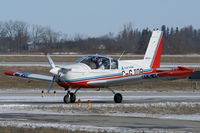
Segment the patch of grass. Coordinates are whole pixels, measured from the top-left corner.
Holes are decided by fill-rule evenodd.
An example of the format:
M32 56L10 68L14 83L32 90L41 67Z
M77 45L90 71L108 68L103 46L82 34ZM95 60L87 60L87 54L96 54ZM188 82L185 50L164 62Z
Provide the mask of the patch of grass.
M200 114L200 106L199 104L191 105L193 106L189 105L180 103L167 103L163 105L151 104L146 103L145 105L141 104L141 106L135 106L130 104L130 106L124 106L123 104L114 106L95 106L95 102L91 107L87 107L87 106L85 103L83 106L79 107L75 104L71 105L53 106L44 105L38 106L31 106L31 111L35 110L48 111L56 113L70 113L68 112L74 113L95 114L102 114L109 113L107 114L124 113L139 113L158 114L175 114L179 115L184 114L184 115L195 114Z
M122 108L124 107L119 107L118 109L114 108L110 108L104 109L110 111L108 112L116 111L124 113L140 113L157 114L172 114L181 115L185 114L183 115L195 114L200 113L200 106L193 107L183 106L167 107L157 107L151 106L147 107L128 107Z
M47 62L47 60L45 56L37 57L36 55L35 57L29 56L28 57L24 56L2 56L1 58L0 56L0 61L3 62ZM175 62L180 63L189 62L191 63L200 62L200 58L198 57L161 57L161 62ZM67 57L66 55L65 57L59 56L52 56L53 61L58 62L73 62L80 58L81 57L71 56ZM121 60L136 60L143 59L143 57L122 57ZM112 57L117 59L119 57Z
M32 56L34 57L30 56L27 57L23 56L12 56L14 57L10 56L2 56L1 58L0 56L0 61L3 62L48 62L47 58L44 56L39 57L35 56L36 57ZM53 61L58 62L73 62L77 60L78 59L80 58L78 57L74 57L68 56L70 57L51 57Z
M48 88L49 84L49 82L36 80L31 80L18 77L10 76L5 75L4 73L5 71L14 70L24 70L25 72L41 74L50 75L49 70L51 69L48 67L0 67L0 89L17 89L15 88L22 89L44 89ZM57 88L61 89L58 85L54 84L53 87L54 88L59 89Z
M51 128L47 128L43 127L39 128L30 128L14 127L9 126L7 127L0 127L0 132L3 133L90 133L92 132L82 131L73 131L61 129Z

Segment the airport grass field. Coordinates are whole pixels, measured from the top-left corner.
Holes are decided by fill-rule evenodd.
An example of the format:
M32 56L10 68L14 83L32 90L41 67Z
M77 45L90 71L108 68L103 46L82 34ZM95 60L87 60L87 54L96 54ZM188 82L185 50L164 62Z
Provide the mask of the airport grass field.
M53 128L43 128L45 127L37 128L28 128L16 127L12 127L8 126L10 127L0 127L0 131L3 133L28 133L26 132L31 133L90 133L92 132L82 131L74 131L61 129Z
M0 56L0 62L47 62L47 60L45 56L14 56ZM180 57L181 56L177 57L176 56L170 57L162 56L161 58L161 62L165 62L178 63L182 63L186 62L189 63L193 63L200 62L200 58L198 57L184 57L186 56ZM53 61L58 62L73 62L80 58L79 56L52 56ZM129 56L122 56L121 60L132 60L143 59L143 58L142 54L141 56L137 56L133 57ZM117 59L120 57L118 56L117 56L112 57Z

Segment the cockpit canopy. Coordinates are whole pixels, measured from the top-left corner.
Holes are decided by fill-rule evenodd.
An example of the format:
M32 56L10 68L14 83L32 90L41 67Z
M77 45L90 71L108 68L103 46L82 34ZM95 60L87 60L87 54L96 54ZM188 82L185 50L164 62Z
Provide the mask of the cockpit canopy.
M99 69L103 70L114 69L118 69L118 61L112 58L106 56L94 55L88 55L90 56L85 56L76 61L76 63L81 63L85 64L91 68L92 69Z

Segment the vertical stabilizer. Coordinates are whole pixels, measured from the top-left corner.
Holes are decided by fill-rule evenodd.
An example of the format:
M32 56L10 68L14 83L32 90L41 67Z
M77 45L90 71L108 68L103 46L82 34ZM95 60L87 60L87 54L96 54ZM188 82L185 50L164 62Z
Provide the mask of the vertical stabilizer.
M159 68L160 66L160 61L162 49L163 33L162 31L156 30L157 31L153 31L145 54L144 59L145 63L151 68Z

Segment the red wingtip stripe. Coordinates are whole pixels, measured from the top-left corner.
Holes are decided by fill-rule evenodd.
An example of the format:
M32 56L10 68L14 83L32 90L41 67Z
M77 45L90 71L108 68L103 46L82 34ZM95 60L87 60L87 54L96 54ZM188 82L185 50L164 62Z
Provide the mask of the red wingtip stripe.
M12 71L8 71L3 73L6 75L13 76L13 74L16 72Z
M13 73L20 72L25 72L23 71L7 71L3 73L6 75L13 76L15 74Z

